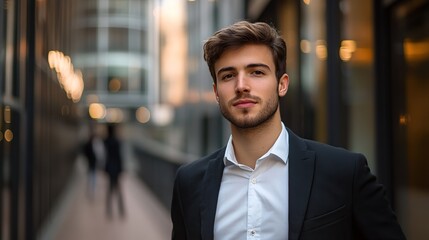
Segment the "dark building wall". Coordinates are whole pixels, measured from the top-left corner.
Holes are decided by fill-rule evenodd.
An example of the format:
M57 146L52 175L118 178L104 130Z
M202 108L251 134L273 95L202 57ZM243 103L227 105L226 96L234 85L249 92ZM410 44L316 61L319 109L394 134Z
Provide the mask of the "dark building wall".
M0 67L1 71L0 80L0 135L0 183L0 227L1 239L36 239L40 228L50 215L72 172L76 156L78 152L78 119L76 103L70 100L59 83L55 71L49 67L48 54L49 50L60 50L68 54L70 49L69 35L70 25L70 1L52 1L18 0L16 1L1 1L0 56Z

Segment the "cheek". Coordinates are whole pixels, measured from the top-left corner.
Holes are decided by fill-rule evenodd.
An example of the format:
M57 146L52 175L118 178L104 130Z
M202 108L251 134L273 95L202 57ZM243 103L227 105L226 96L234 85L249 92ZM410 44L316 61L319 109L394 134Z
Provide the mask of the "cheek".
M279 89L277 85L267 84L262 84L257 88L261 91L257 91L261 94L265 95L266 97L270 97L274 95L277 96L279 95Z
M234 93L234 92L233 88L230 87L225 84L221 84L223 85L217 87L217 91L216 93L218 97L219 95L219 98L223 98L227 97L232 93L230 92Z

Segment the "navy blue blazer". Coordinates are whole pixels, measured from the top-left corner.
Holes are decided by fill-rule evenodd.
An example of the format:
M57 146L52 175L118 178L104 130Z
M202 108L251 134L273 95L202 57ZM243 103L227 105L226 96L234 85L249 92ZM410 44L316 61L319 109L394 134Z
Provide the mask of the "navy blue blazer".
M326 240L342 239L406 239L386 198L383 186L378 183L375 176L371 174L364 155L297 137L291 130L287 128L289 135L289 224L289 240L308 239ZM201 159L180 167L177 173L174 186L171 210L171 215L173 226L172 239L182 240L213 239L213 230L218 197L224 166L223 160L225 147Z

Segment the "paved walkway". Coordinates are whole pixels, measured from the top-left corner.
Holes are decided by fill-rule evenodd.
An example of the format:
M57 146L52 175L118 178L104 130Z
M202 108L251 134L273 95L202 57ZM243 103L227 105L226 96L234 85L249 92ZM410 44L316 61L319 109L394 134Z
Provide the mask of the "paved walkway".
M99 239L108 240L162 240L171 239L171 223L168 211L160 203L145 185L131 172L124 174L122 181L123 193L126 213L125 217L121 217L117 210L117 202L114 201L113 216L107 219L106 212L106 200L107 180L105 176L102 172L98 172L95 193L92 199L88 197L87 179L85 167L80 159L77 164L75 177L73 179L65 196L50 219L45 229L42 233L39 239L44 240L95 240Z

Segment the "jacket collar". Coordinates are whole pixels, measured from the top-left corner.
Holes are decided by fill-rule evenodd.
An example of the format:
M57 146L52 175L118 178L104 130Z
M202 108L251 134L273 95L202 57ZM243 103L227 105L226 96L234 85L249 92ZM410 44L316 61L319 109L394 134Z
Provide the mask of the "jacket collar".
M299 239L304 219L306 212L313 180L315 157L315 153L307 149L307 146L303 139L294 134L290 129L288 129L289 135L289 202L289 239L294 240Z
M218 152L215 158L209 160L207 169L204 176L203 181L203 185L206 189L203 189L203 194L201 206L201 236L203 240L209 239L213 239L214 225L219 191L224 168L223 160L225 152L225 147Z

